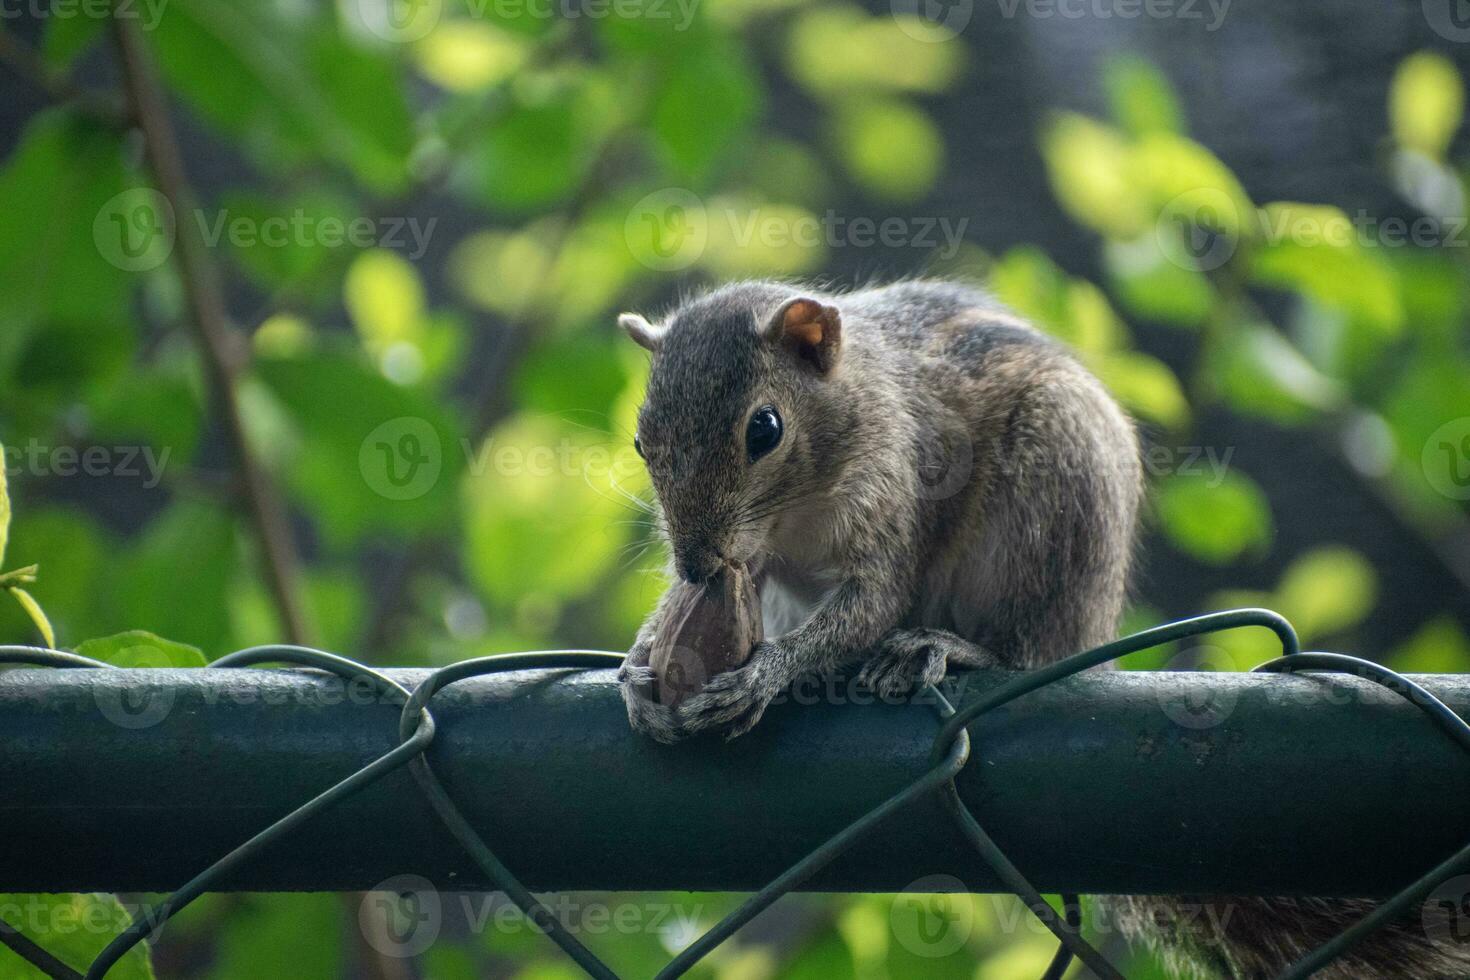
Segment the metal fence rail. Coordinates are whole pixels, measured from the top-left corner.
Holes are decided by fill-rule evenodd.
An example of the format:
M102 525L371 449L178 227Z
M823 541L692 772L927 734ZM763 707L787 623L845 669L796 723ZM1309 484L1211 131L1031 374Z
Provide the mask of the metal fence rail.
M445 888L502 890L593 976L613 976L527 889L717 889L755 892L742 908L678 956L662 976L675 977L790 889L892 891L939 872L957 876L973 891L1016 891L1063 941L1056 967L1075 952L1101 977L1119 976L1036 892L1390 895L1424 874L1374 918L1385 919L1470 863L1470 816L1460 804L1470 792L1469 676L1403 677L1351 658L1299 653L1291 627L1268 610L1238 610L1158 628L1027 674L977 673L899 704L875 704L846 679L799 688L743 740L662 746L630 734L611 670L619 656L584 652L504 655L430 671L372 670L326 653L278 647L236 653L203 670L20 670L0 673L0 776L7 833L0 836L1 888L24 891L176 891L104 952L86 975L99 978L125 951L206 890L367 889L409 870ZM1171 639L1246 625L1275 630L1287 655L1266 670L1352 671L1360 678L1078 671ZM100 668L73 655L5 647L0 662ZM1300 963L1287 976L1306 976L1375 925L1369 921ZM230 670L284 662L316 670Z

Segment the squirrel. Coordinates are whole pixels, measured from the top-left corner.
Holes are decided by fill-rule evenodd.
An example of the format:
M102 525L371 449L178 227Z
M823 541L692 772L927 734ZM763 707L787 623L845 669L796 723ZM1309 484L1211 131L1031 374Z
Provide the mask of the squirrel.
M683 303L656 325L637 313L622 314L618 325L653 356L635 440L657 494L659 530L669 543L673 574L692 583L708 581L729 561L745 562L759 587L765 636L742 667L711 677L702 692L671 708L650 697L652 642L669 599L668 592L642 625L618 675L631 725L661 742L714 732L731 739L753 728L768 705L798 677L860 664L858 681L884 697L942 681L950 667L1034 668L1114 639L1125 603L1145 485L1136 427L1103 386L1068 349L976 287L944 281L908 280L842 293L761 280L728 284ZM1152 945L1177 976L1273 977L1371 909L1367 901L1222 897L1113 896L1103 900L1126 936ZM1395 924L1359 945L1318 976L1339 980L1470 976L1470 949L1431 943L1417 922ZM1179 901L1220 911L1208 917L1173 914Z

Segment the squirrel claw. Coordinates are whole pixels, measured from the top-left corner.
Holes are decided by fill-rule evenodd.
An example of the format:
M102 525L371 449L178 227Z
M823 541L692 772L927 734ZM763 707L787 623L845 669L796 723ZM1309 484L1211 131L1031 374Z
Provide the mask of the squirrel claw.
M655 673L651 667L625 664L619 669L618 678L631 727L661 743L671 744L680 740L686 735L674 710L658 703L654 696Z
M887 636L878 650L859 672L858 681L881 698L900 698L925 685L937 685L944 680L949 666L982 666L992 659L973 644L947 631L920 628L895 631Z
M758 722L774 696L758 663L753 662L741 668L717 675L709 681L702 692L684 703L678 711L683 728L687 733L722 732L728 740L746 733Z
M652 667L630 665L626 663L619 668L617 676L618 682L623 685L651 685L656 680L656 674Z

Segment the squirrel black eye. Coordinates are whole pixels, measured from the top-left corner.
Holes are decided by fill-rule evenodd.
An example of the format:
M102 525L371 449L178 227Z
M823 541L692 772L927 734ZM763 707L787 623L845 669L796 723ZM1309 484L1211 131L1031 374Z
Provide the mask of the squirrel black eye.
M646 460L646 458L641 441L640 436L635 435L633 442L635 450L640 457Z
M774 407L769 405L758 408L749 421L746 434L747 452L749 460L753 462L772 451L781 441L783 430L782 418Z

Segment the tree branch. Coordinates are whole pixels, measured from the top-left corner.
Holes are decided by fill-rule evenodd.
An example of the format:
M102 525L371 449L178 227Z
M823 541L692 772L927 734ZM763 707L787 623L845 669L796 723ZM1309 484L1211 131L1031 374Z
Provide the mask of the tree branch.
M234 455L249 514L262 547L266 575L284 631L292 643L311 644L315 635L301 602L299 562L286 508L270 479L251 450L238 395L239 376L248 362L248 346L231 322L227 312L216 267L192 219L195 207L163 92L154 75L151 60L136 26L125 18L113 18L112 24L120 56L128 111L142 135L145 154L157 188L174 211L176 230L176 259L195 336L225 422L226 435Z
M239 379L249 360L249 347L228 315L216 267L191 217L196 203L185 174L182 156L168 113L164 91L154 75L151 60L137 28L125 18L112 19L120 58L129 114L141 132L146 157L159 193L166 199L175 214L177 261L195 336L224 419L250 517L262 546L265 570L284 631L292 643L314 645L315 632L300 598L300 562L285 505L269 476L251 451L238 395ZM381 955L363 936L357 944L360 970L371 980L408 980L407 963ZM351 913L362 900L360 895L342 895L343 906Z

